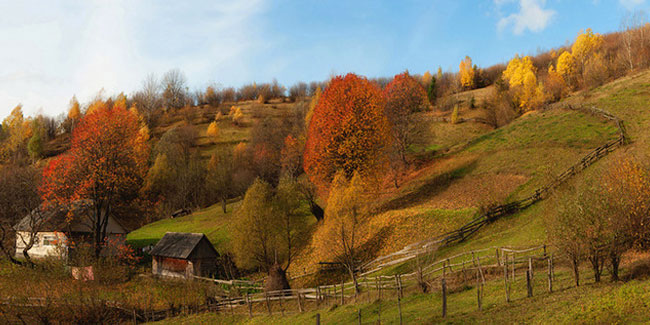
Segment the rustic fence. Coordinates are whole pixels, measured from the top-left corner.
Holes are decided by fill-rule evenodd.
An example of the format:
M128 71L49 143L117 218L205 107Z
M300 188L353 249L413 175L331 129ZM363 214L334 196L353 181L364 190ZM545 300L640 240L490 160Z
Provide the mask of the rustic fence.
M548 184L536 190L529 196L523 199L494 207L489 209L458 229L443 234L429 239L408 245L401 250L394 253L379 257L361 266L359 271L363 274L371 274L387 267L402 263L412 259L433 247L443 247L454 243L461 242L489 223L503 217L525 209L548 196L551 191L565 182L569 179L628 141L623 121L611 114L595 107L586 108L567 106L568 109L580 111L598 116L614 122L618 130L618 138L600 146L590 152L579 161L555 178Z
M334 305L341 305L366 301L378 303L376 311L362 313L358 311L359 321L377 320L381 321L381 308L389 305L398 307L400 323L402 318L401 301L406 294L425 291L429 292L441 291L442 295L442 303L440 307L432 305L432 309L438 309L444 317L447 313L447 307L450 303L447 293L454 287L474 287L477 291L477 307L482 308L483 287L487 278L495 279L503 275L505 285L504 296L506 301L511 301L513 296L511 284L518 279L527 280L528 296L532 295L532 280L535 268L547 269L549 283L548 288L552 291L552 262L545 245L524 248L504 247L493 247L469 251L428 264L422 263L414 272L403 274L375 276L361 276L357 278L356 285L352 281L312 288L292 289L266 292L244 293L236 297L223 297L210 307L210 311L233 315L253 317L263 315L287 315L300 313Z

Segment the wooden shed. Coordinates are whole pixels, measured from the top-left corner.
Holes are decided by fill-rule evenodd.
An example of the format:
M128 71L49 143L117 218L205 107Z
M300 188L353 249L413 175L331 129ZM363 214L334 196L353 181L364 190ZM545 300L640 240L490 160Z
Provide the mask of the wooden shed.
M154 275L166 277L184 278L189 279L193 276L199 276L208 277L215 273L217 268L217 261L219 254L205 235L201 233L187 233L167 232L151 251L152 261L152 271Z

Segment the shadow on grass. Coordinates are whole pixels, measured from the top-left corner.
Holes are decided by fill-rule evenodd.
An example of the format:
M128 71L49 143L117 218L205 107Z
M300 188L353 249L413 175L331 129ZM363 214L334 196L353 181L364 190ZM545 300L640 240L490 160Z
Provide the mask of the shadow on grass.
M463 177L476 168L477 160L474 159L454 169L429 178L418 184L404 189L394 197L382 205L378 209L378 213L389 211L416 205L423 202L441 192L450 186L454 181Z

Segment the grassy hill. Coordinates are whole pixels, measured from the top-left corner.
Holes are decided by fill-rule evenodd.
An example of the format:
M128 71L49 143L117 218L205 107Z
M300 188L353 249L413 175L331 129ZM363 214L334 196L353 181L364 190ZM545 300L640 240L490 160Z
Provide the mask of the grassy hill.
M556 175L590 149L615 137L615 128L597 118L577 112L554 109L548 111L526 115L504 128L478 136L457 151L439 156L435 162L419 171L401 190L390 193L386 202L403 202L407 207L392 206L390 210L374 217L379 218L400 212L417 214L417 210L441 204L439 197L456 185L467 190L472 186L463 183L475 176L513 174L525 177L514 189L506 190L507 197L518 197L544 181L548 175ZM646 253L628 253L623 259L623 282L594 284L586 265L582 272L582 287L575 288L569 270L558 260L554 293L548 294L544 275L535 275L535 297L526 299L525 283L520 276L514 287L512 301L506 304L504 297L503 280L494 277L486 283L482 312L477 310L475 289L472 285L453 291L449 297L449 317L440 318L441 300L439 289L430 294L408 294L401 303L405 323L633 323L650 321L650 313L647 304L650 282L648 278L650 259ZM560 105L581 103L602 108L624 119L632 142L619 150L645 158L649 152L650 130L650 72L644 72L568 98ZM552 200L545 200L525 210L490 224L466 241L438 252L437 259L473 249L509 245L517 246L544 243L546 237L545 216L555 212ZM324 323L356 323L359 309L365 324L377 321L378 302L373 299L355 304L326 307L313 311L285 316L259 316L251 319L247 317L209 314L167 320L168 324L186 324L200 322L255 324L269 323L278 324L312 323L316 313L320 313ZM386 323L398 323L397 301L382 301L381 312L382 321ZM577 177L584 177L595 173L618 154L614 153L604 158ZM402 272L413 268L407 264L391 270ZM445 217L438 216L432 224L437 224ZM443 182L436 176L446 172Z
M590 114L556 108L545 111L526 114L503 128L492 130L482 124L471 122L452 124L436 121L435 116L443 116L450 112L434 112L423 114L431 132L427 146L436 153L433 159L409 171L399 189L387 184L374 202L376 213L364 220L362 240L368 243L372 255L384 255L401 249L404 245L431 237L455 229L473 218L480 206L495 202L501 202L525 196L574 163L592 149L616 137L616 127ZM162 220L148 225L129 234L128 240L138 246L156 242L167 231L205 232L219 250L227 249L233 210L237 208L237 203L229 205L229 213L223 214L217 205L182 218ZM541 207L536 206L515 216L500 221L518 229L495 233L507 243L544 239L543 225L535 216ZM313 247L309 245L296 260L290 272L294 274L308 273L318 269L317 258L312 255ZM254 108L279 113L270 108L261 108L255 103L249 103L248 117ZM463 108L460 114L471 115L480 113L480 109ZM480 245L491 241L478 239L471 242ZM215 145L206 145L200 148L207 152ZM236 127L224 123L224 129Z

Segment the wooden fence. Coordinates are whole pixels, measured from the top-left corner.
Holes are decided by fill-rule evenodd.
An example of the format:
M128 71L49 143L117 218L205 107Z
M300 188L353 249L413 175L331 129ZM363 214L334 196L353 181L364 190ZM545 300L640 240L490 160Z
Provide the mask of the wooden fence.
M586 108L567 106L568 109L580 111L598 116L614 122L618 130L618 138L600 146L590 152L579 161L555 178L548 184L536 190L529 196L523 199L494 207L457 229L429 239L408 245L401 250L391 254L379 257L361 266L359 270L363 275L371 274L387 267L402 263L412 259L420 254L429 250L433 247L443 247L455 243L463 241L475 233L484 226L500 218L522 210L547 197L551 191L565 182L569 179L628 141L625 130L623 121L611 114L595 107Z
M245 293L236 297L222 297L210 309L216 312L251 317L262 315L283 315L294 314L329 306L370 301L379 302L379 309L376 315L363 315L365 321L370 317L381 320L381 304L397 304L401 320L401 299L410 292L421 292L423 283L430 292L442 289L443 297L441 312L445 316L448 303L447 290L451 287L474 285L477 291L478 308L481 309L483 285L488 277L499 277L499 272L503 273L506 286L504 293L507 302L511 300L510 284L518 278L527 280L532 295L531 279L535 268L544 267L544 261L551 261L545 245L521 248L507 247L493 247L465 252L457 255L442 259L430 264L424 264L414 272L403 274L375 276L361 276L357 278L356 289L353 281L336 284L319 286L314 288L292 289L267 292ZM552 288L552 277L549 276L549 288ZM358 315L360 322L362 316L359 310Z

